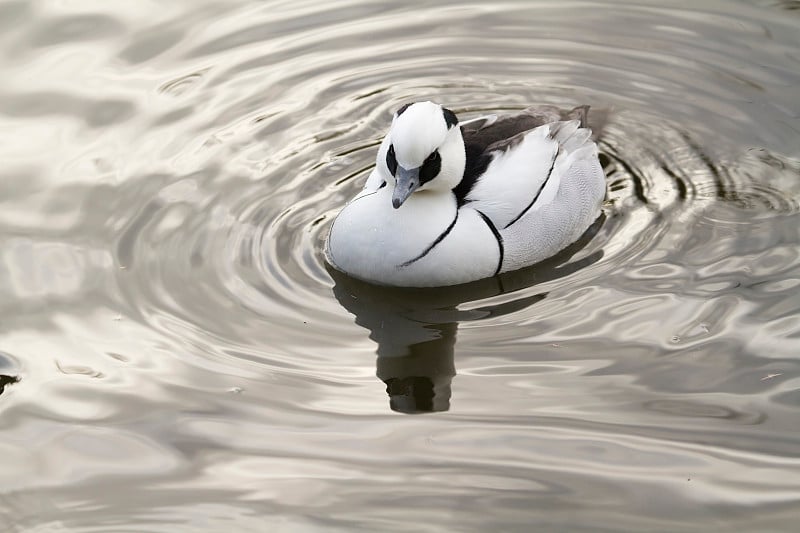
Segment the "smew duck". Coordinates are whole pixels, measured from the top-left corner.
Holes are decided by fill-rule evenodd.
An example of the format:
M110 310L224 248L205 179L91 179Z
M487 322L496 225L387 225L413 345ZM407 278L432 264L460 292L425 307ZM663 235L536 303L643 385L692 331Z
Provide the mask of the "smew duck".
M469 282L525 267L550 257L578 239L599 215L607 187L596 146L586 125L587 105L564 111L551 106L533 107L511 116L489 116L460 123L453 112L431 101L403 105L394 115L389 131L379 147L375 166L362 190L342 209L331 226L325 248L327 261L335 268L357 278L378 284L410 287L443 286Z

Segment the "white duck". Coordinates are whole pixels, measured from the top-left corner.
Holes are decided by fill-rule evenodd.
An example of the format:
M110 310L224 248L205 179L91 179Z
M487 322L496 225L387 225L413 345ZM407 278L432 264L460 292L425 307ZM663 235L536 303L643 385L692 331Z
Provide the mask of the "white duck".
M326 258L332 266L356 278L383 285L414 287L455 285L526 267L548 258L578 239L599 215L606 190L604 175L590 131L585 125L588 105L565 112L551 106L531 108L516 115L484 117L459 124L454 112L430 101L403 105L395 114L390 129L380 146L375 167L363 188L343 209L332 224L326 245Z

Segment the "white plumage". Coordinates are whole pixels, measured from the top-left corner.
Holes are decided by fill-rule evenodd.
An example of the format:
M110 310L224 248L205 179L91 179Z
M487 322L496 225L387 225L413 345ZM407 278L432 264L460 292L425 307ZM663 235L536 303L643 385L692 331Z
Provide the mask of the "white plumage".
M476 119L459 124L453 112L431 102L420 102L404 106L394 116L392 124L378 151L377 163L362 191L345 206L333 223L326 243L326 258L332 266L354 277L380 284L400 286L442 286L468 282L528 266L550 257L579 238L599 215L605 192L605 180L590 131L585 125L587 106L564 112L550 106L532 108L513 116Z

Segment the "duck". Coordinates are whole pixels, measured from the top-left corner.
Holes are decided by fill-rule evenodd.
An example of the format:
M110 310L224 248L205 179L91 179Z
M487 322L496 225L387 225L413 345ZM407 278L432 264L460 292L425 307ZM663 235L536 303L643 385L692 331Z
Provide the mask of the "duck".
M461 122L453 111L429 100L404 104L393 115L389 130L379 146L375 165L361 190L342 208L330 226L323 251L327 262L335 269L368 283L400 287L436 287L463 284L530 266L551 257L577 240L600 215L606 192L606 182L597 147L587 123L588 105L565 110L549 105L531 107L516 113L500 116L492 114Z

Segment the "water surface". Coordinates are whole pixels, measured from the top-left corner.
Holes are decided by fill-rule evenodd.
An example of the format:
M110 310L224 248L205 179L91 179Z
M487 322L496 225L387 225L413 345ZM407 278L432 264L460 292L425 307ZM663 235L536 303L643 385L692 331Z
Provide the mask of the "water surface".
M335 2L33 2L0 0L0 529L12 531L264 531L793 530L800 516L800 7L795 1L624 2ZM327 270L320 249L333 216L363 184L393 111L410 100L435 99L467 118L539 104L592 105L609 186L603 215L580 242L544 265L446 291L403 291L375 288Z

